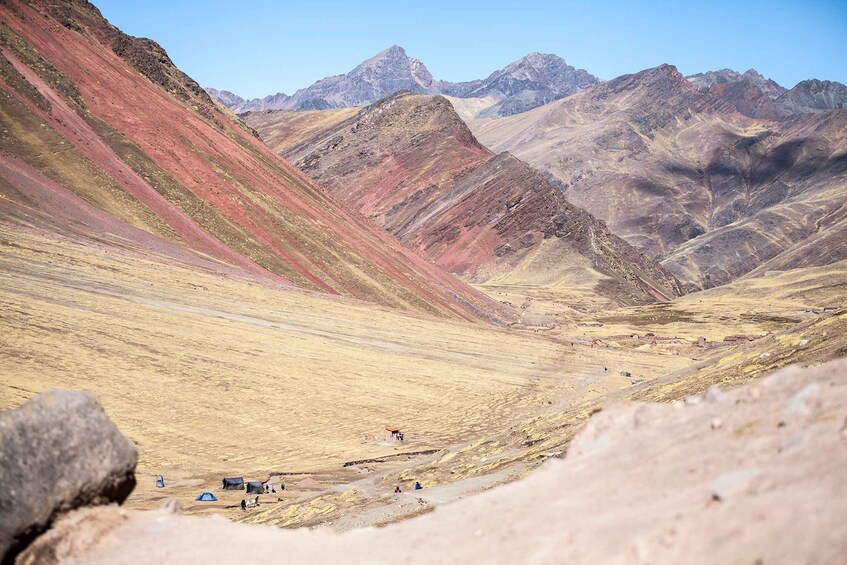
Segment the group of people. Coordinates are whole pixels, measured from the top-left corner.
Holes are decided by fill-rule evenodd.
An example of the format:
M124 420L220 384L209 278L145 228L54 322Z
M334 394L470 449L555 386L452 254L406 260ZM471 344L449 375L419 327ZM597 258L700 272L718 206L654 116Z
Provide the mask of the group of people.
M241 506L242 511L246 511L248 507L253 507L259 505L259 496L254 497L256 498L249 501L242 499L240 506ZM272 485L264 484L264 493L266 494L277 493L276 486ZM285 486L284 483L279 483L279 491L285 490ZM282 501L282 498L277 500Z

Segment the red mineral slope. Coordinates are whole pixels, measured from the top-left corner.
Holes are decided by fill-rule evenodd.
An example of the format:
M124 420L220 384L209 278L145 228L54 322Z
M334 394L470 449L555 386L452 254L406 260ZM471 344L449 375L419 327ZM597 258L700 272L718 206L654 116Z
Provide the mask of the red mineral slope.
M0 4L0 145L4 166L0 170L0 215L21 219L21 207L48 212L50 199L68 199L71 194L112 217L107 223L100 214L87 215L91 232L117 230L116 222L168 239L215 260L307 289L362 299L405 309L467 319L500 314L494 304L408 249L358 215L343 208L300 171L274 154L240 122L229 118L196 83L176 68L161 48L152 41L127 36L106 22L94 6L81 0L30 2L14 0ZM53 215L56 230L67 226L61 215Z
M530 283L555 279L566 265L574 271L594 271L599 282L594 290L617 303L631 304L665 300L681 294L680 286L671 274L607 230L604 224L565 200L560 190L530 166L505 152L497 156L479 143L445 97L400 93L366 108L351 117L336 111L310 112L305 115L284 111L247 113L243 117L268 143L335 195L372 218L412 248L420 251L448 270L482 283L520 271ZM306 130L311 135L296 144L291 138Z

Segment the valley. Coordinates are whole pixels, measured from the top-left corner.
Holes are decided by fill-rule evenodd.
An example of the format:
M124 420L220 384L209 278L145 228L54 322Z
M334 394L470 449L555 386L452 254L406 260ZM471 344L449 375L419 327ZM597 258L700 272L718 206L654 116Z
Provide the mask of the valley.
M494 559L553 561L555 555L623 562L678 562L710 552L706 540L735 540L719 550L750 558L777 553L768 539L792 520L817 524L792 554L831 557L844 545L841 455L827 458L847 436L843 378L847 341L847 86L812 78L787 88L755 71L713 70L686 76L670 63L604 80L556 55L533 52L480 79L440 81L396 44L354 67L295 90L254 99L199 85L155 41L125 34L86 0L7 0L0 6L0 476L12 494L0 500L0 559L20 563L198 561L245 554L245 540L292 540L289 560L339 560L339 547L357 548L350 562L439 562L482 543L475 556L489 555L538 517L554 517L529 529L558 531L539 541L531 531ZM225 477L262 483L262 493L223 489ZM276 559L275 545L254 543L261 563ZM516 558L515 547L533 545L539 550ZM440 547L457 536L468 538L451 549Z

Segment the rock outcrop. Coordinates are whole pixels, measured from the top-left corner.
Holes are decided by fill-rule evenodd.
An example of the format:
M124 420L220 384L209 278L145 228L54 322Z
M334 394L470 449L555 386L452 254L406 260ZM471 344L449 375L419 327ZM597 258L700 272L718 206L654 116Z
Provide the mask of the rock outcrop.
M526 479L484 492L398 524L335 534L327 529L290 531L229 523L223 519L179 516L168 511L127 513L116 508L77 511L59 523L55 533L39 539L22 557L22 563L35 562L36 557L114 564L235 562L249 554L252 563L276 563L281 555L294 562L401 563L487 562L648 563L840 563L847 552L847 496L843 487L847 479L847 361L840 360L813 369L790 368L731 392L716 389L674 404L627 403L609 408L593 416L572 442L564 460L552 460Z
M40 533L60 514L83 506L123 502L135 486L135 469L137 454L134 444L120 433L93 395L79 392L53 391L36 396L16 410L0 413L0 482L3 486L3 494L0 498L0 555L6 560Z

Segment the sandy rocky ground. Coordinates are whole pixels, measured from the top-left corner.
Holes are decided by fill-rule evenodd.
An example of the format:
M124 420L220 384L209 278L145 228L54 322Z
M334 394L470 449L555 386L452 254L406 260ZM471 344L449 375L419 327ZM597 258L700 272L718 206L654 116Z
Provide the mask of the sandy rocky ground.
M728 392L716 388L671 404L621 403L595 414L575 437L564 460L551 460L528 478L438 508L422 516L383 528L362 528L339 535L327 528L290 530L234 524L220 517L182 516L175 505L156 511L131 511L114 506L83 509L68 514L19 558L19 563L80 562L92 563L231 562L248 558L255 563L280 561L369 563L558 562L581 563L839 563L847 553L847 495L843 489L847 476L847 361L839 360L812 369L787 368L765 379ZM415 493L396 495L398 506L415 499Z

